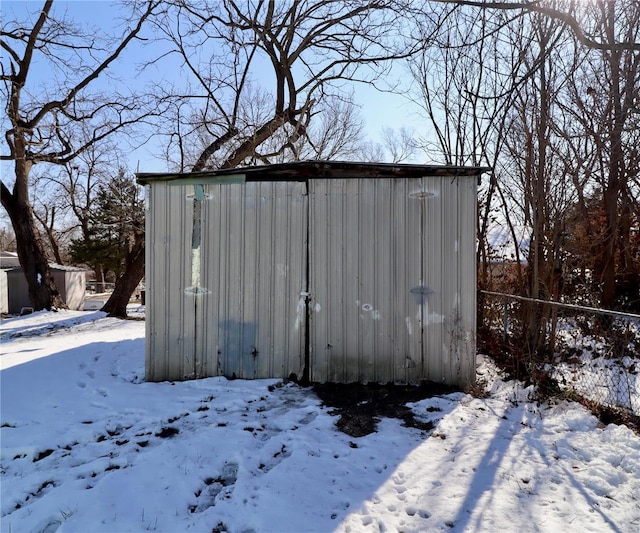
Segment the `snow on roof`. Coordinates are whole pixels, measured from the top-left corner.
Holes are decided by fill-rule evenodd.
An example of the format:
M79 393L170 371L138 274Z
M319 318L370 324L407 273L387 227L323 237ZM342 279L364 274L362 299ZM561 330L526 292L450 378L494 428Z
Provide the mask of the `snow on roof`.
M49 267L54 270L58 270L68 272L85 272L90 271L90 269L83 267L79 267L68 265L63 265L55 263L49 263Z
M491 256L494 261L514 261L518 258L516 255L516 243L512 234L515 233L519 255L519 259L521 263L526 263L531 239L531 227L517 225L513 227L513 232L509 226L500 224L495 224L488 229L487 236L487 240Z
M0 268L4 270L15 269L19 269L21 266L17 254L13 252L0 251ZM87 268L68 265L63 265L55 263L49 263L49 267L54 270L69 272L84 272L91 271Z
M4 270L19 267L20 265L17 254L14 252L0 251L0 268Z

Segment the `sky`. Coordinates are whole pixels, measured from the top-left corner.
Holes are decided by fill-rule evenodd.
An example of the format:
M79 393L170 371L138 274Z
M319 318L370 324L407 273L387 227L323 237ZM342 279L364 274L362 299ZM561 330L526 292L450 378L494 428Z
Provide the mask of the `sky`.
M367 135L373 142L379 142L382 127L390 127L396 129L403 127L421 129L421 123L417 116L415 107L411 106L404 97L380 92L371 87L355 83L353 87L355 92L355 101L361 108L361 114L366 124ZM137 84L152 82L161 84L174 82L182 76L179 65L170 59L165 61L160 68L154 68L141 75L135 75L135 63L158 52L158 45L146 48L138 46L125 53L112 70L126 83ZM96 34L105 31L112 31L121 12L118 3L101 0L54 1L54 9L59 13L66 12L70 18L96 29ZM153 137L148 145L134 150L128 149L129 165L132 169L144 172L165 171L168 167L159 154L161 150L157 145L165 139L155 141ZM3 23L14 18L21 19L27 11L35 13L41 5L40 1L25 1L3 0L1 4ZM44 66L34 72L30 87L35 87L41 83L46 85L52 74ZM3 163L0 169L6 181L11 181L12 170L11 166ZM406 75L403 70L395 68L390 79L392 83Z

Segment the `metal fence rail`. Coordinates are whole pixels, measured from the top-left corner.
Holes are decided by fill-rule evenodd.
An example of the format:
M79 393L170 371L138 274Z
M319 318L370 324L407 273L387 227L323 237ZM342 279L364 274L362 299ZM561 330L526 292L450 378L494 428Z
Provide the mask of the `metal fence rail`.
M540 300L490 291L480 291L483 296L480 327L480 334L491 337L496 347L496 339L504 350L509 352L509 357L517 362L535 365L536 371L532 374L551 378L566 394L576 396L598 406L619 410L633 416L640 417L640 315L559 302ZM525 338L526 316L533 316L539 320L543 337L535 353L528 346Z

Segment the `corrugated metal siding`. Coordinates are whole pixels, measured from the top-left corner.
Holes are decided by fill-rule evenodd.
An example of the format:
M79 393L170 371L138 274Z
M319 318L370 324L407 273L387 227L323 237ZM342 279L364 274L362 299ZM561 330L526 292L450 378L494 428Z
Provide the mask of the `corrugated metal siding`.
M185 289L191 285L191 237L193 221L193 200L187 198L188 191L193 190L192 186L158 183L148 189L148 207L146 217L146 329L146 379L151 381L184 379L193 375L195 366L194 342L195 327L192 298L185 298Z
M420 284L420 202L408 201L409 193L420 187L420 180L397 179L393 180L355 179L350 180L315 180L310 183L311 229L311 286L313 310L311 325L311 379L320 382L328 381L349 382L355 381L398 382L411 381L422 369L419 307L409 289Z
M150 188L150 207L147 214L147 327L146 371L149 381L220 375L253 378L301 376L304 368L307 309L301 293L310 289L309 316L310 379L314 381L416 383L425 379L465 385L475 380L475 226L476 184L471 178L426 177L387 179L313 179L307 184L295 182L261 182L201 186L204 193L200 214L194 210L194 186L156 182ZM201 239L196 255L192 249L194 217L201 220ZM197 253L201 262L197 277ZM193 291L194 279L200 288Z
M426 177L421 179L391 179L313 180L310 185L312 319L311 324L311 379L315 381L362 381L416 383L426 379L465 384L473 381L475 373L473 335L475 328L475 186L474 181L435 177Z
M8 313L9 309L8 286L7 271L3 269L0 269L0 313Z
M148 380L166 380L221 375L245 378L288 377L292 372L300 376L303 370L305 329L304 308L300 307L300 293L306 289L306 237L307 217L305 184L299 183L251 183L243 185L205 185L200 214L201 234L200 245L195 255L192 249L192 236L197 209L194 213L194 186L157 183L151 187L147 220L147 329L146 372ZM194 288L199 255L199 287Z
M467 179L456 179L448 177L427 178L425 187L434 193L433 202L427 199L425 203L426 213L424 257L426 284L432 291L428 297L429 309L424 328L426 360L430 363L424 374L426 379L464 386L472 383L475 379L476 278L475 231L477 194L475 181Z
M460 369L456 381L461 386L465 387L474 383L476 379L476 339L477 317L477 295L476 236L477 214L477 184L475 180L466 179L458 179L458 192L459 248L458 273L459 281L458 285L459 295L460 320L458 329L460 357Z
M304 366L304 343L305 331L304 308L300 306L301 292L306 290L306 251L307 203L306 188L303 183L258 182L241 185L210 185L205 188L208 196L203 216L206 221L203 234L203 284L212 293L206 299L201 340L205 375L220 375L248 378L287 377L293 372L300 377Z

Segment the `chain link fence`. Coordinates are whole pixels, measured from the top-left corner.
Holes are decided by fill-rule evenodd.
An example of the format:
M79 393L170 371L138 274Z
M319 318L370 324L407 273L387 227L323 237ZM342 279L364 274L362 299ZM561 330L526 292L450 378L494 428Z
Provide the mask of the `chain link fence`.
M600 413L614 411L637 422L640 418L640 315L605 310L577 305L549 302L489 291L479 291L479 349L487 351L512 377L529 380L537 384L542 393L560 392L565 396L578 400Z

